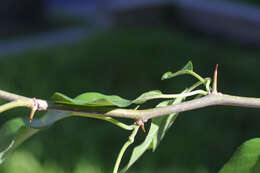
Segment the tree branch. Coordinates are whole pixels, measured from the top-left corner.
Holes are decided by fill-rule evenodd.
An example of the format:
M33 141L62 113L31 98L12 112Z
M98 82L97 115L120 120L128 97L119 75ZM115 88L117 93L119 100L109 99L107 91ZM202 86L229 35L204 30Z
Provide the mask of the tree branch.
M52 104L52 106L49 105L48 109L49 109L78 112L83 112L91 114L98 114L106 116L115 117L134 119L141 120L148 120L152 118L161 116L173 113L182 112L201 108L209 106L220 105L224 105L244 107L260 108L260 98L243 97L224 94L218 93L217 94L213 93L208 95L201 98L196 99L164 107L141 110L124 109L118 108L109 108L99 110L96 108L91 107L73 108L68 105L68 107L59 107L58 105Z
M127 118L132 119L146 121L153 118L173 113L182 112L201 108L209 106L220 105L224 105L244 107L260 108L260 98L245 97L235 96L225 94L217 93L212 93L200 98L164 107L155 108L142 110L126 109L111 107L104 107L100 108L98 107L94 107L78 106L78 107L67 105L61 105L50 102L47 102L43 100L36 99L37 102L46 104L44 107L44 109L40 107L36 110L58 110L69 111L75 113L85 113L89 114L105 116L110 117ZM23 106L31 107L31 104L27 105L22 101L28 102L28 98L31 102L32 99L14 94L3 91L0 90L0 98L12 101L19 100L18 106ZM11 102L10 105L3 105L2 109L5 109L11 105L11 108L15 102Z

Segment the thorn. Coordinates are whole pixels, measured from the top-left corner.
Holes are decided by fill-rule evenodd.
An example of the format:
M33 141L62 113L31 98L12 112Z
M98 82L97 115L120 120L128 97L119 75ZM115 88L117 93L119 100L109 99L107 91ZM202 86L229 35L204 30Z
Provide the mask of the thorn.
M143 132L146 133L145 127L144 126L144 122L141 126Z
M136 124L140 126L141 126L143 132L145 133L146 131L144 126L144 122L145 122L147 121L140 120L136 120Z
M217 63L215 69L214 74L213 87L212 94L217 94L218 93L217 88L217 77L218 69L218 65Z
M36 111L37 109L38 111L38 106L39 106L38 102L36 98L32 98L32 99L34 103L34 104L31 109L32 109L30 115L30 117L29 122L32 123L33 118Z
M36 110L32 108L30 115L30 117L29 122L32 123L33 118L36 111Z

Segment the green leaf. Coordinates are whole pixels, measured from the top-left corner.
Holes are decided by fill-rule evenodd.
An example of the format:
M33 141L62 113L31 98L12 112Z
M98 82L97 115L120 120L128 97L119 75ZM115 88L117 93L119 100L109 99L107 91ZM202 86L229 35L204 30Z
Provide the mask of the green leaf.
M157 90L153 90L155 91L151 91L141 94L139 97L132 101L132 103L139 104L141 104L156 97L157 96L163 95L161 91Z
M154 152L156 148L157 148L160 143L160 142L164 137L167 131L173 124L177 117L178 113L173 113L165 116L152 119L152 124L158 126L158 131L156 136L154 136L153 141L151 145L151 146ZM181 103L185 98L180 98L182 97L178 98L176 98L173 102L172 100L168 101L161 102L161 103L156 106L158 107L162 107L170 105L175 104ZM187 91L185 90L183 93L184 93Z
M25 140L34 134L38 131L38 129L28 128L27 128L25 124L26 124L22 118L17 118L12 120L11 120L6 123L1 127L0 134L0 164L5 160L6 156L8 156L10 152L11 152L20 144Z
M48 111L43 117L39 119L34 119L30 124L28 118L24 119L25 118L17 118L7 121L0 129L0 164L4 161L7 156L16 148L27 139L39 131L48 127L55 123L56 121L60 120L69 116L70 115L66 112L58 111Z
M99 93L93 92L89 92L80 95L73 99L60 93L56 93L52 96L51 100L55 103L64 104L76 105L87 106L112 106L125 107L129 106L132 102L130 101L115 95L106 95Z
M73 99L61 93L56 93L52 96L51 100L55 103L60 104L64 104L78 106L89 106L102 107L109 106L126 107L131 105L132 104L142 104L147 101L153 99L158 98L164 94L162 92L158 90L153 90L155 91L150 91L142 94L137 98L134 100L128 100L115 95L105 95L100 93L92 92L85 93L80 95Z
M220 173L257 173L260 171L259 167L260 167L259 163L260 153L260 138L255 138L247 141L240 146L229 161L227 162L219 172Z
M123 168L122 172L124 172L128 170L144 153L146 151L150 149L153 149L153 151L156 149L160 142L163 138L168 129L169 129L175 120L177 116L177 113L173 113L168 115L156 118L153 118L151 124L149 131L144 141L139 145L134 148L129 161L125 168ZM172 100L164 101L158 104L157 107L162 107L167 106L172 104L176 104L181 102L186 98L179 98ZM185 90L183 93L188 91L189 90Z
M127 171L140 157L144 154L144 152L150 148L150 145L154 137L157 133L158 131L158 127L152 124L151 125L151 126L147 135L145 139L142 144L139 145L134 148L132 154L128 163L120 172L122 172L122 173Z
M191 74L192 71L193 73L193 65L191 61L189 61L182 69L174 73L170 72L166 72L165 75L164 73L161 79L162 80L163 80L175 77L180 75L187 74Z

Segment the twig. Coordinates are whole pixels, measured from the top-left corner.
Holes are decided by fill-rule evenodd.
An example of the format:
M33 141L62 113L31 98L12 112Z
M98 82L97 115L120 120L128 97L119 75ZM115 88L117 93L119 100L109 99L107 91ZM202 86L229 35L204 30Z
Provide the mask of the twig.
M1 113L10 109L17 107L30 107L34 104L33 103L26 99L27 100L22 99L18 99L18 100L13 101L0 106L0 113Z
M30 123L32 120L34 115L37 110L47 110L48 105L47 101L39 99L34 98L30 98L22 96L8 92L1 90L0 91L0 98L4 99L5 100L12 101L1 106L0 107L0 113L16 107L26 107L31 108L30 119Z
M120 163L122 159L123 155L128 147L134 142L134 139L137 133L140 126L136 125L135 125L134 129L128 139L126 143L124 144L119 153L114 167L113 173L117 173L119 168Z

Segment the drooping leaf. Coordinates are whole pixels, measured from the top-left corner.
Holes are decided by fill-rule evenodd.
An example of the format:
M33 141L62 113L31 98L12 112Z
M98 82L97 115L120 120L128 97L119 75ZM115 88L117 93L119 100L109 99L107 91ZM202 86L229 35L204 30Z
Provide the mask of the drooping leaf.
M17 118L7 121L0 129L0 164L4 161L7 156L16 148L27 139L39 131L48 127L55 123L56 121L60 120L69 116L70 115L66 112L56 111L48 111L43 117L39 119L34 119L30 124L28 118L27 119L23 118Z
M260 171L259 167L260 149L260 138L256 138L248 140L239 147L231 158L223 167L219 172L220 173L257 173Z
M106 95L99 93L93 92L89 92L80 95L73 99L60 93L56 93L52 96L51 100L55 103L64 104L78 105L85 106L111 106L126 107L130 105L131 103L131 101L120 97L115 95Z
M168 129L170 128L177 116L177 113L172 113L174 114L171 114L156 118L153 118L151 124L149 131L144 141L139 145L134 148L129 161L125 168L123 168L122 172L124 172L128 170L144 153L146 151L150 149L153 149L153 152L159 144L160 142L163 138ZM185 98L181 97L183 98L179 98L172 100L164 101L158 104L157 107L162 107L167 106L173 104L181 103ZM186 89L183 93L187 91Z
M191 61L189 61L182 69L174 73L170 72L168 72L164 73L161 79L161 80L165 80L171 78L181 75L186 74L191 74L189 73L193 72L193 65Z
M156 148L157 148L160 143L160 142L164 137L169 128L172 126L177 117L178 113L174 113L161 117L159 117L152 119L152 124L158 126L158 131L156 136L154 136L154 137L151 145L154 152ZM185 98L183 97L179 97L181 98L176 98L173 102L172 100L168 101L161 102L161 103L156 106L158 107L162 107L170 105L175 104L181 103ZM186 90L182 93L184 93L188 90Z
M141 157L144 153L144 152L150 148L150 145L152 141L158 130L158 127L152 124L151 125L151 126L147 135L145 139L142 143L142 144L139 145L134 148L132 154L128 163L120 172L124 173L125 172Z

